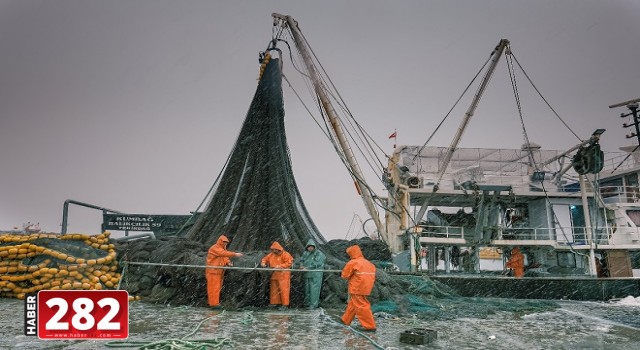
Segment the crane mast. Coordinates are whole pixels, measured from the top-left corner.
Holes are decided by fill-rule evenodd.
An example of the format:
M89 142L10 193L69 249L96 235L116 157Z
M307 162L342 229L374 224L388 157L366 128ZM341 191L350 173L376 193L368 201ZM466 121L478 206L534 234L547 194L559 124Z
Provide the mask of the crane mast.
M474 113L496 67L502 54L509 45L509 39L501 39L499 43L491 54L492 56L490 64L474 97L471 104L467 110L453 139L442 162L442 164L435 185L432 187L434 192L438 190L439 184L446 170L468 124ZM428 207L428 198L420 208L415 221L420 221L424 215Z
M373 196L366 183L364 177L360 168L342 129L341 123L327 93L327 89L324 85L316 68L311 57L306 41L299 28L297 22L291 16L274 13L272 15L276 21L280 21L281 26L288 26L293 36L296 46L299 50L308 72L315 91L319 97L323 108L330 121L334 135L338 141L339 149L343 154L345 159L349 166L351 175L353 179L358 192L363 200L369 214L373 220L380 235L387 243L391 243L377 211Z

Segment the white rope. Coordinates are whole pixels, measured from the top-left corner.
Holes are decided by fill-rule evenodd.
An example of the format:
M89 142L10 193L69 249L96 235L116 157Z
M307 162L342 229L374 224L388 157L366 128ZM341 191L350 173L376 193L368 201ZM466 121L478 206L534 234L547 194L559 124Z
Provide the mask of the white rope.
M236 270L277 271L307 272L342 272L342 270L328 270L306 269L288 269L280 268L244 267L220 266L193 265L177 264L156 263L144 262L136 262L124 261L123 264L138 265L160 266L171 267L198 268L213 269Z
M320 308L321 314L321 315L325 319L345 329L351 330L351 331L360 336L368 340L372 345L378 349L382 350L386 349L383 346L375 342L376 341L367 335L357 330L350 326L346 325L342 322L338 322L331 317L325 313L324 309Z

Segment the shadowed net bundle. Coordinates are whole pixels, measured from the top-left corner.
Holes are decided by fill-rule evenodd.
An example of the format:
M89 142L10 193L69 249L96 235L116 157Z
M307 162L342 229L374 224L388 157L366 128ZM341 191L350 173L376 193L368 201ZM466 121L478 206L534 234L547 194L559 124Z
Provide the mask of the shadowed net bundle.
M308 239L313 238L318 244L326 242L312 221L303 203L293 175L285 131L283 98L281 82L282 78L279 59L272 59L268 63L260 81L235 146L216 190L208 205L186 237L210 246L215 243L220 234L224 234L232 240L229 249L241 251L267 250L273 241L278 240L288 251L302 251Z
M366 258L372 261L389 262L392 256L384 241L370 239L326 241L313 223L304 205L294 179L285 134L280 62L274 58L266 65L239 136L211 200L192 228L182 237L164 237L158 240L132 241L118 245L118 252L124 252L130 261L204 266L208 248L223 234L232 239L228 250L244 252L243 258L233 258L234 267L243 267L247 269L226 271L221 296L221 305L232 308L263 307L269 304L269 280L271 272L256 270L255 266L267 252L272 242L277 241L296 258L300 257L309 238L316 240L318 249L327 254L325 269L340 270L349 258L345 251L348 246L358 243ZM390 314L420 313L427 317L449 317L456 314L444 309L460 309L454 292L437 282L416 276L392 276L378 268L375 286L369 299L374 305L374 312ZM130 265L123 278L123 285L131 294L143 296L145 300L176 305L207 305L206 286L204 269L191 267ZM320 301L322 307L343 307L347 299L347 283L336 272L325 272ZM304 281L301 273L293 272L291 280L291 307L303 306ZM501 307L491 306L492 311Z
M238 138L209 203L190 230L182 237L169 237L154 241L125 243L120 247L127 252L128 260L180 264L204 265L207 251L222 233L231 239L229 250L243 252L245 256L233 259L234 267L244 267L248 269L226 271L221 300L224 305L238 307L268 305L270 272L252 270L276 240L295 258L300 257L308 240L313 239L327 256L326 265L327 269L341 269L348 258L345 249L350 244L346 241L336 241L334 245L328 245L307 212L294 179L285 132L280 59L271 59L266 65ZM143 295L152 301L202 305L206 304L204 269L132 265L125 279L130 293ZM321 297L325 303L343 303L346 299L346 282L341 280L338 273L326 273ZM390 261L391 255L384 242L366 239L359 242L368 259ZM302 306L304 286L301 273L293 272L291 286L291 306ZM388 295L388 291L383 288L379 294Z

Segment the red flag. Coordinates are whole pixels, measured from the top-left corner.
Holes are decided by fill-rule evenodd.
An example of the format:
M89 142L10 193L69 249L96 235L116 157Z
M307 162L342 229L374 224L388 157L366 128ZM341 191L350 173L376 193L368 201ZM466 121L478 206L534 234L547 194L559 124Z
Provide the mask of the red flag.
M387 138L391 139L394 138L394 140L397 136L397 132L395 131Z

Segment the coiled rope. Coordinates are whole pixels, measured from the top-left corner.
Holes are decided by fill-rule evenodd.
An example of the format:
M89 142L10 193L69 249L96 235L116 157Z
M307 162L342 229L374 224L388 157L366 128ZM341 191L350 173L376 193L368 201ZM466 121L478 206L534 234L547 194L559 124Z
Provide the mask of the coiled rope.
M183 340L193 334L198 330L202 323L209 319L223 314L224 310L222 313L208 317L201 321L196 327L194 331L180 339L169 339L153 342L143 342L139 341L121 342L116 341L107 343L107 347L139 347L140 350L179 350L196 349L200 350L213 349L219 349L225 345L231 345L231 339L227 338L218 338L203 340ZM196 265L137 262L126 261L121 264L158 266L173 267L196 268L207 268L237 270L283 271L304 272L342 272L342 270L290 269L272 268L216 266ZM372 338L361 332L351 327L336 321L324 312L324 309L320 308L321 314L325 319L343 328L347 329L368 340L372 345L378 349L384 350L386 348L375 342ZM245 313L241 323L247 325L253 323L255 319L251 311Z
M198 350L217 349L221 349L224 345L232 346L232 339L223 337L210 339L192 340L185 340L190 336L196 333L204 322L212 318L222 315L226 311L222 311L221 313L207 317L199 322L191 333L188 334L179 339L166 339L152 342L144 341L112 341L105 344L108 347L137 347L141 350L187 350L194 349Z
M364 338L368 340L372 345L378 349L383 350L387 349L386 348L379 344L375 342L372 338L361 332L355 329L340 322L336 321L324 312L324 309L320 308L321 315L324 319L329 321L341 327L342 328L347 329Z

